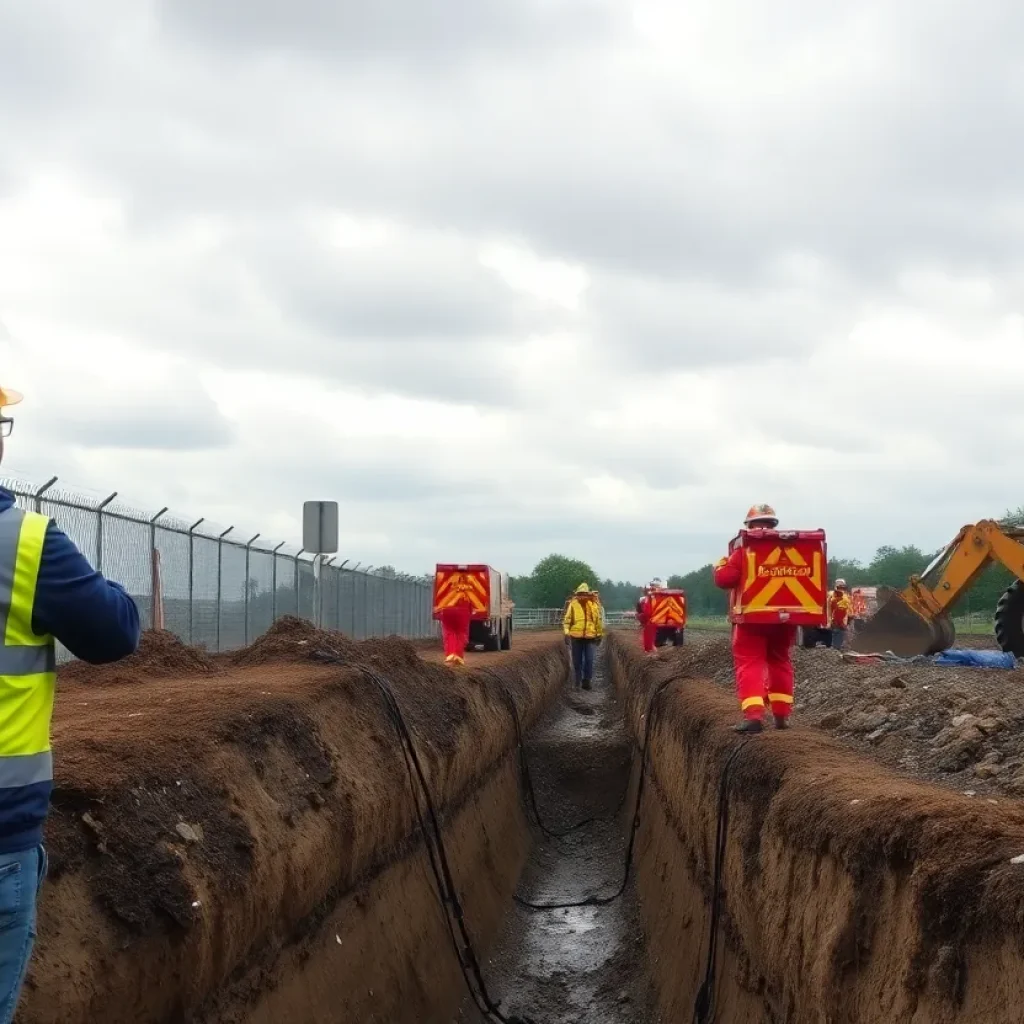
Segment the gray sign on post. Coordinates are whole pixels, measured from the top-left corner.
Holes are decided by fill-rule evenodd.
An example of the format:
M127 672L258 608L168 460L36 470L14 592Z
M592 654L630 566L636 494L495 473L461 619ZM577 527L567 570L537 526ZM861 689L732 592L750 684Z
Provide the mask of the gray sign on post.
M303 508L303 549L312 554L333 554L339 551L339 507L337 501L305 501Z

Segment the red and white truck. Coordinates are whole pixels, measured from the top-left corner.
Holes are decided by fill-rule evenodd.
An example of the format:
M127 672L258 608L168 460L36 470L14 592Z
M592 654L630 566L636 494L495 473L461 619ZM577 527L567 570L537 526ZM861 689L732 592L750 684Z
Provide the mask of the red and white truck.
M509 598L509 575L484 564L436 564L433 591L433 619L438 620L444 608L457 603L469 603L471 610L469 637L469 647L481 646L486 651L510 650L512 635L512 604Z

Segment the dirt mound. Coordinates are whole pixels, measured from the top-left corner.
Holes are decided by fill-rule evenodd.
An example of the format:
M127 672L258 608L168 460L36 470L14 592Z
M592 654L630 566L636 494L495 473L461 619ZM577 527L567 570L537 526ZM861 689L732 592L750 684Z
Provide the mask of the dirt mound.
M493 691L499 683L515 695L525 724L535 719L564 675L564 655L556 644L493 664L497 680L421 662L410 644L392 639L357 643L294 620L280 623L261 643L210 670L205 655L198 655L204 678L170 670L175 658L158 656L159 645L148 644L121 687L73 688L60 693L54 717L55 791L47 833L52 872L40 906L40 939L19 1020L24 1024L171 1022L191 1019L230 975L245 977L248 993L237 998L259 1000L276 978L274 963L316 931L341 898L418 842L406 770L390 718L374 682L353 668L378 662L404 714L444 821L510 754L514 733L508 710ZM207 1023L276 1020L251 1015L233 1004ZM353 946L371 949L376 941L350 922L344 934ZM345 664L317 662L311 651L329 646L351 659ZM328 972L317 980L326 1006L338 978ZM368 1005L383 976L364 967ZM487 842L479 844L477 872L490 870ZM435 923L436 903L428 888L422 901ZM394 983L397 968L378 959L377 967ZM429 949L444 940L422 928ZM347 1020L374 1020L365 1006ZM421 861L412 872L428 887ZM334 948L333 932L316 947ZM174 657L180 643L163 644Z
M1024 797L1024 708L1019 697L1024 690L1024 670L1000 670L938 666L928 663L895 664L846 662L837 652L822 648L807 650L794 649L796 676L796 721L816 726L901 772L977 795L999 792ZM660 659L731 690L734 678L728 637L694 636L687 648L666 652Z
M1009 1023L1016 1020L1024 981L1024 807L1014 801L975 800L899 776L810 729L768 734L743 742L729 729L737 714L734 695L682 670L683 652L648 661L612 637L612 670L630 709L628 717L637 738L642 735L648 697L662 680L671 681L654 712L649 781L652 795L641 811L639 882L644 918L664 1020L690 1019L704 975L712 898L719 789L726 763L730 763L728 841L723 863L715 1019L738 1024L811 1024L825 1019L875 1024L902 1021ZM689 661L716 660L721 651L689 651Z
M255 667L274 661L290 661L323 660L325 656L335 659L341 664L366 664L380 668L415 668L421 665L417 646L405 639L395 636L354 641L338 631L319 629L308 621L291 616L287 616L280 619L262 636L251 645L230 657L231 664L238 667Z
M213 659L203 651L187 645L172 632L165 630L147 630L142 633L139 648L132 656L110 665L95 666L76 660L59 669L60 682L85 682L91 686L129 683L140 676L167 677L190 675L202 676L215 673L218 669Z

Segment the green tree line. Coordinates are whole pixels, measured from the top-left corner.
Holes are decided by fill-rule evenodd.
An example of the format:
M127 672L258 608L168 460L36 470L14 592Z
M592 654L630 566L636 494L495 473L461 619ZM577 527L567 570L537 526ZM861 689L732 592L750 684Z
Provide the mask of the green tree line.
M541 560L529 576L513 577L510 584L512 600L521 608L556 608L561 606L566 596L583 581L600 590L602 602L608 610L619 611L632 609L642 593L643 584L600 577L587 562L552 554ZM915 545L900 547L883 545L867 564L855 559L831 557L827 565L830 583L843 577L849 585L884 586L903 589L912 574L920 574L939 552L927 552ZM727 612L727 595L713 584L713 565L707 564L688 573L672 575L666 581L670 587L684 589L687 594L690 616L724 616ZM1000 565L991 565L953 608L954 613L986 614L994 610L999 597L1015 577ZM1023 506L1006 515L1002 521L1007 525L1024 525Z

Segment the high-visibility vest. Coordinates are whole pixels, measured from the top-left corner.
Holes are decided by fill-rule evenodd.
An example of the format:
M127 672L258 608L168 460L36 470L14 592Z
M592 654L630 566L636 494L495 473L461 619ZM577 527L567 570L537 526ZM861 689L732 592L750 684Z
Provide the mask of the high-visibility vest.
M0 646L0 790L10 790L39 783L52 782L53 774L50 732L56 684L55 640L50 635L38 636L33 632L32 619L38 578L49 519L44 515L12 507L0 514L0 632L3 642Z

